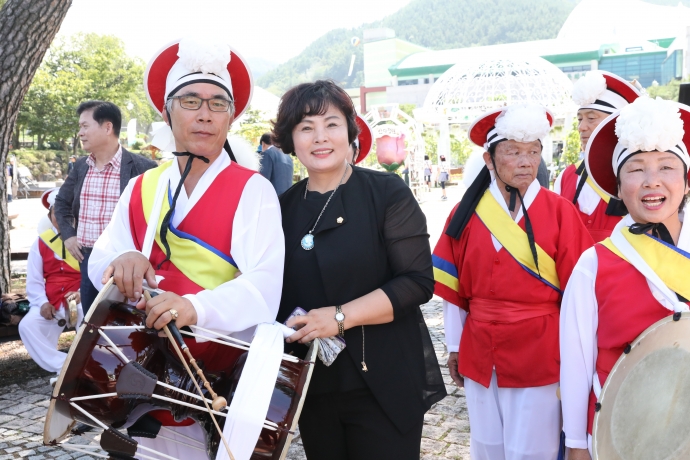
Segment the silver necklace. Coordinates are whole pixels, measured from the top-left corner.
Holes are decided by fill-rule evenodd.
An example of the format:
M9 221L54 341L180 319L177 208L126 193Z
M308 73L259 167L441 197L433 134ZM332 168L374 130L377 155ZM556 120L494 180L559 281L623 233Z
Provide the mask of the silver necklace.
M330 195L328 199L320 213L312 229L306 234L305 234L301 240L301 245L304 250L312 250L314 247L314 237L313 232L318 224L323 214L335 193L343 182L348 170L349 164L346 163L345 171L339 183L334 190ZM309 179L308 180L305 188L304 199L306 199L307 191L308 191Z

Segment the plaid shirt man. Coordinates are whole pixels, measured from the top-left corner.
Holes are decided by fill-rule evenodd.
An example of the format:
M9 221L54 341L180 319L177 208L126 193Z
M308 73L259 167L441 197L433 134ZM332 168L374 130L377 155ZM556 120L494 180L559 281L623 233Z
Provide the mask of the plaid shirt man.
M80 198L80 206L77 231L77 240L84 247L91 248L109 223L120 196L120 169L122 157L122 147L120 146L115 156L101 170L97 169L94 155L90 154L86 161L89 167L83 183Z

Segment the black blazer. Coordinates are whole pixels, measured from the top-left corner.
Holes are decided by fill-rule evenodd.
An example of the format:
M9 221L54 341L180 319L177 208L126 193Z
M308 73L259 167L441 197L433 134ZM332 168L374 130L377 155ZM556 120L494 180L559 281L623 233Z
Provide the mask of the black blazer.
M343 304L380 288L388 295L393 306L394 320L390 323L365 327L367 373L357 368L373 395L401 432L407 432L433 404L445 397L446 392L430 336L419 306L432 298L434 284L432 263L425 218L410 190L398 176L355 167L350 178L336 193L324 213L315 232L315 251L328 303L323 307ZM292 186L280 198L286 247L285 271L300 270L291 261L296 251L301 251L300 240L313 226L317 218L299 204L305 193L306 179ZM362 360L362 328L356 327L344 332L348 351L356 364ZM284 283L278 320L283 322L296 306L293 286ZM384 228L393 221L407 226L397 240L384 236ZM390 249L396 244L411 245L401 258L399 250ZM311 284L315 280L303 280ZM344 222L337 223L340 216Z
M63 185L60 189L55 201L55 213L60 229L61 238L63 241L77 234L77 229L80 206L80 195L84 180L89 168L86 161L87 157L80 157L75 163ZM120 174L120 195L124 190L131 179L158 165L154 161L128 151L123 146Z

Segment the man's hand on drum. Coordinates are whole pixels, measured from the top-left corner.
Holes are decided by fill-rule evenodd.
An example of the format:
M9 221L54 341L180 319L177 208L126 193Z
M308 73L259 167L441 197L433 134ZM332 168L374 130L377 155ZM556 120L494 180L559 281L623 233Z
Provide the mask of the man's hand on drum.
M451 352L448 359L447 364L451 378L456 384L460 388L464 388L464 377L459 373L458 368L458 352Z
M316 338L323 338L332 337L338 335L338 324L335 319L336 311L336 307L325 307L310 310L306 315L293 316L287 323L287 326L293 328L299 328L296 332L286 339L287 343L298 342L304 344L312 341Z
M174 319L173 316L177 313L176 324L178 328L191 325L195 325L197 321L197 313L192 303L187 299L171 292L166 292L153 297L150 301L146 302L146 314L147 312L146 326L160 331L167 324Z
M589 453L588 449L581 449L569 448L567 459L570 460L591 460L591 457Z
M121 293L132 302L137 301L137 308L144 309L145 302L143 298L143 280L146 279L148 286L154 289L158 287L155 276L155 272L148 259L138 252L126 252L118 257L108 266L103 275L102 280L102 284L106 284L111 275L115 283Z
M81 302L80 292L78 291L70 291L64 295L65 300L69 303L72 299L73 300L78 304L82 303Z

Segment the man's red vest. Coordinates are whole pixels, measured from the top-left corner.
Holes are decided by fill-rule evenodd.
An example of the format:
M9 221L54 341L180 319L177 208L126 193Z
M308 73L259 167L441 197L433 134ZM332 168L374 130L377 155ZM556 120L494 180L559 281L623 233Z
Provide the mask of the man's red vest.
M614 228L620 221L622 217L616 216L610 216L605 213L608 205L604 200L600 199L595 211L590 216L580 210L579 205L575 206L583 223L596 243L610 236ZM572 202L575 196L577 185L580 179L576 172L576 166L570 164L562 174L561 183L561 196Z
M79 290L81 279L81 273L70 266L64 261L55 257L55 253L39 238L38 243L39 251L43 261L43 276L45 280L45 285L46 295L50 304L58 309L67 305L64 301L64 295L70 292Z
M234 218L246 183L256 172L233 163L220 172L193 208L176 228L179 234L195 242L231 258L231 246ZM176 293L181 296L201 292L203 288L191 280L170 261L164 262L159 270L158 266L165 258L165 251L154 241L149 259L157 275L165 277L159 284L159 289ZM184 339L193 355L198 361L203 361L206 370L212 372L225 368L228 362L234 362L241 350L209 342L198 343L193 339ZM144 243L147 226L143 203L142 188L143 174L137 178L133 188L129 209L131 233L136 249L141 251ZM165 425L187 426L193 423L192 418L176 423L168 411L155 411L153 415ZM174 163L171 167L178 167ZM186 193L184 189L180 193Z

